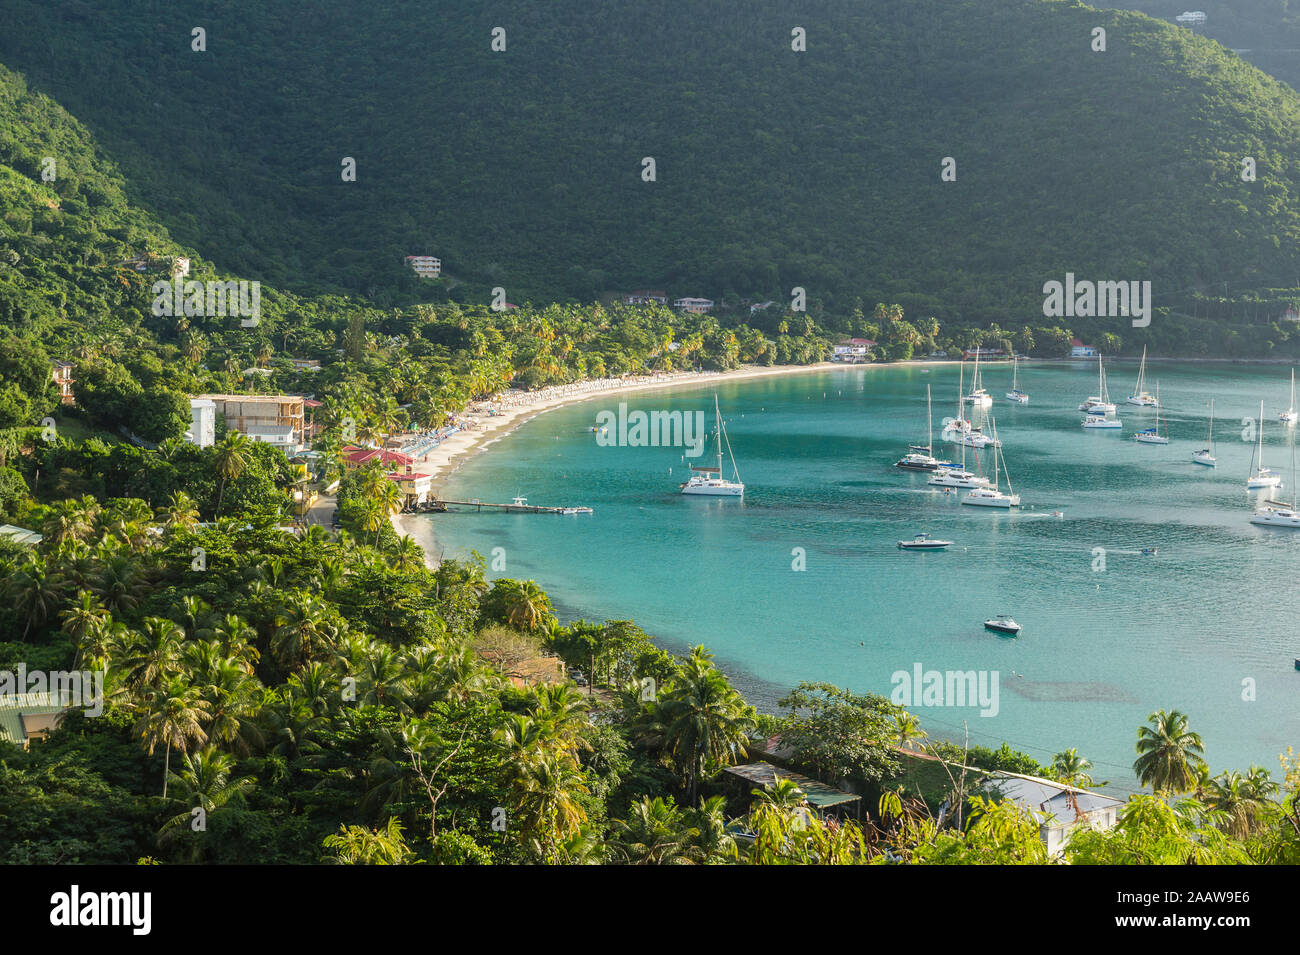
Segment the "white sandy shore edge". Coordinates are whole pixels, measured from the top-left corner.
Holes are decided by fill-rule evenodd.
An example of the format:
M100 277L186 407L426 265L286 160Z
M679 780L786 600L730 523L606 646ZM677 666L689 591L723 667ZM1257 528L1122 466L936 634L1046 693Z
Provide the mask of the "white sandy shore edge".
M516 403L495 416L477 415L477 426L472 430L460 431L417 459L418 472L432 475L435 490L454 469L453 464L488 441L505 436L527 421L546 411L576 403L611 396L658 389L668 390L756 378L855 368L870 368L874 365L824 362L812 365L784 366L749 366L727 372L684 372L624 379L604 384L589 382L543 389L511 396ZM419 514L396 514L390 519L398 535L410 535L425 550L427 566L435 569L440 559L434 536L435 519Z

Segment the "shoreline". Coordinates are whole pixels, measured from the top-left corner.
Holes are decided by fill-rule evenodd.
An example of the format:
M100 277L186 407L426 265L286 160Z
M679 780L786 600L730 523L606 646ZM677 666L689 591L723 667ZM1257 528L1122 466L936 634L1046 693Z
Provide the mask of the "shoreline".
M822 362L814 365L748 366L721 372L683 372L627 379L590 381L550 387L512 397L520 403L511 405L499 414L488 416L485 409L496 404L490 401L476 402L464 412L474 418L474 428L458 432L415 460L418 473L430 475L432 488L436 494L448 478L471 453L510 434L524 423L550 410L612 395L674 389L718 383L814 372L894 365L898 363L851 363ZM424 514L397 513L389 519L399 536L410 536L424 549L426 566L435 570L440 563L432 521ZM906 363L936 365L939 361Z

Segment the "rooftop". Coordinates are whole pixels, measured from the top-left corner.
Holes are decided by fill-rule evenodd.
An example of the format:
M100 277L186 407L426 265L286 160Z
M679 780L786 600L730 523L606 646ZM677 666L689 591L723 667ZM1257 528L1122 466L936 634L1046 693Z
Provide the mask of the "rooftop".
M862 797L839 790L800 774L761 761L754 763L725 768L725 772L745 780L760 788L774 785L778 778L792 780L804 794L809 804L821 810L858 801Z

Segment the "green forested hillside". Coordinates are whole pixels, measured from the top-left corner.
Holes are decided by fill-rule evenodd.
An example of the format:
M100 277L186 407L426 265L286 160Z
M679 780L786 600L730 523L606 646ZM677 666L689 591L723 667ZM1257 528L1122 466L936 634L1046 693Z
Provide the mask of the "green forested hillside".
M48 90L98 134L128 172L132 189L182 239L230 270L290 287L347 289L385 303L400 293L402 253L441 254L448 271L483 285L503 285L514 302L649 285L713 298L786 295L793 284L847 313L853 299L895 301L944 319L1013 319L1041 306L1041 283L1064 273L1153 280L1158 305L1185 307L1192 292L1297 285L1300 98L1206 38L1141 16L1056 0L875 2L815 0L791 12L784 3L493 4L315 3L308 7L246 1L197 6L147 2L101 8L72 0L11 0L0 28L0 58ZM1258 181L1240 181L1240 157L1258 161ZM957 159L957 182L940 182L944 156ZM340 180L342 157L357 159L357 182ZM191 51L191 28L206 28L207 52ZM1107 52L1090 49L1095 26L1107 28ZM644 156L656 158L658 181L640 179ZM807 52L790 50L795 26L807 30ZM506 52L491 51L491 30L506 28Z

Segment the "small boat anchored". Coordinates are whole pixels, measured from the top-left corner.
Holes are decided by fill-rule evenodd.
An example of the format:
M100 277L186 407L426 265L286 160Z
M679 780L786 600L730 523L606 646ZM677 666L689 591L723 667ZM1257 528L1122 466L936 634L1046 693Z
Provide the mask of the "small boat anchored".
M1253 474L1249 477L1246 485L1248 490L1253 490L1267 488L1282 488L1282 477L1262 464L1263 430L1263 401L1260 405L1260 415L1258 421L1258 444L1253 463L1255 467Z
M1155 397L1145 391L1145 377L1146 347L1144 346L1138 377L1133 392L1127 399L1127 403L1134 405L1148 407L1159 407L1158 389Z
M1282 423L1291 426L1295 425L1300 417L1296 410L1295 391L1295 373L1292 368L1291 377L1291 393L1288 411L1280 412L1277 419Z
M1077 409L1092 415L1103 415L1116 413L1116 406L1110 402L1102 361L1102 357L1099 352L1098 356L1099 368L1099 396L1089 396Z
M952 545L951 541L930 538L927 533L919 533L910 541L899 540L897 545L899 549L909 550L943 550Z
M1157 381L1156 397L1150 406L1155 408L1156 414L1154 427L1143 429L1135 434L1133 439L1141 443L1165 445L1169 445L1169 438L1166 431L1163 435L1160 430L1161 418L1160 419L1159 385Z
M1028 394L1018 388L1018 356L1013 355L1013 377L1012 390L1006 393L1006 398L1013 402L1023 404L1028 404L1029 400Z
M1109 430L1122 429L1123 424L1121 420L1117 418L1112 418L1099 414L1087 414L1080 425L1085 429Z
M1210 399L1210 417L1208 442L1210 446L1193 452L1192 459L1194 463L1214 468L1217 464L1217 459L1213 452L1214 445L1213 440L1214 400Z
M984 623L985 629L995 632L1015 636L1024 628L1009 616L1004 614L987 620Z

